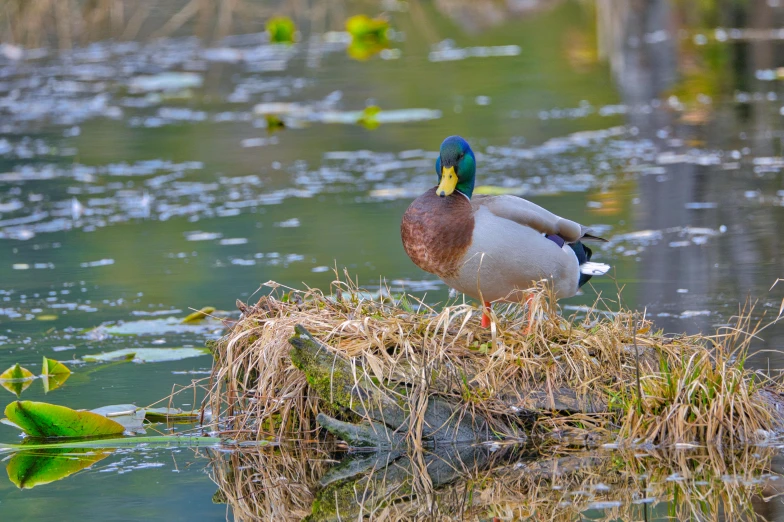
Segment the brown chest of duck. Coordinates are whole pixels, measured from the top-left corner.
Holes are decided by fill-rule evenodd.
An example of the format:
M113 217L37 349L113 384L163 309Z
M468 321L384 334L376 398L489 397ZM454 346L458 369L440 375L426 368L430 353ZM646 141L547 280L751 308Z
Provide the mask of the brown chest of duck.
M492 302L521 302L528 297L530 288L543 279L551 279L557 298L571 297L594 275L606 274L610 265L591 262L592 251L583 244L584 240L604 241L576 222L561 217L525 199L509 195L493 196L473 195L476 172L476 158L467 141L458 136L450 136L443 142L435 165L439 183L412 202L402 218L401 233L404 248L411 259L418 267L437 276L449 286L485 304L481 325L486 327L490 325L489 308Z

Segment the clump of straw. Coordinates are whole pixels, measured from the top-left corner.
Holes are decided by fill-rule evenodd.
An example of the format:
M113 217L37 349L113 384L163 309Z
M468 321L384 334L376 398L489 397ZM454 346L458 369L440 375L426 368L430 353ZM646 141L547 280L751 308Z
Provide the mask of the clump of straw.
M314 419L321 410L348 420L358 420L312 390L303 373L291 364L289 339L299 323L338 356L351 362L356 382L371 382L388 389L405 390L399 395L410 413L413 430L423 418L428 398L435 396L458 406L460 414L485 418L499 436L517 437L521 432L581 429L595 438L658 444L701 442L724 443L755 442L781 429L780 384L744 366L746 352L761 324L751 324L751 309L743 309L736 325L711 336L668 336L652 330L652 322L628 310L599 311L602 300L579 316L560 316L551 292L545 287L533 288L532 312L538 319L528 334L526 313L520 306L506 305L489 330L480 328L480 310L468 304L450 304L437 310L409 296L389 297L389 293L368 294L347 278L334 281L329 296L316 289L296 290L268 282L272 292L250 307L240 303L243 315L230 332L214 346L215 360L207 402L221 422L220 430L239 440L277 439L315 439L321 431Z

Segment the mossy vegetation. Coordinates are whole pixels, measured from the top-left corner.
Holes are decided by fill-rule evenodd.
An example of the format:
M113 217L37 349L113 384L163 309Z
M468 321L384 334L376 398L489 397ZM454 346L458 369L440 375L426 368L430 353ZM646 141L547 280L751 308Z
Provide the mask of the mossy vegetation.
M528 335L524 308L508 305L496 315L490 330L479 327L480 310L463 303L433 309L408 295L406 307L387 293L372 295L346 280L334 282L329 295L314 289L298 291L273 285L274 291L251 306L243 306L243 317L215 347L216 360L208 402L227 424L228 431L239 438L304 439L322 431L315 418L321 411L355 423L360 419L381 423L417 444L440 437L439 428L456 436L466 422L482 433L476 439L519 440L529 435L578 434L585 440L629 444L713 443L755 443L782 431L781 381L745 367L745 354L762 323L751 323L751 309L743 309L735 323L710 336L671 336L654 330L651 321L625 309L610 311L605 300L579 315L563 317L546 288L536 288L532 304L537 321ZM304 350L304 338L319 346L319 353Z

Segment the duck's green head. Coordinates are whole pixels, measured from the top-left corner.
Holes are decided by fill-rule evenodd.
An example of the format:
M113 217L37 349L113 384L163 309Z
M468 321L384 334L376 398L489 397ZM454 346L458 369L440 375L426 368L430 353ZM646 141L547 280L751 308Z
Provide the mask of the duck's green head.
M459 136L450 136L443 141L435 167L439 178L439 184L436 191L439 196L444 197L448 196L456 190L471 198L475 183L476 163L474 154L466 140Z

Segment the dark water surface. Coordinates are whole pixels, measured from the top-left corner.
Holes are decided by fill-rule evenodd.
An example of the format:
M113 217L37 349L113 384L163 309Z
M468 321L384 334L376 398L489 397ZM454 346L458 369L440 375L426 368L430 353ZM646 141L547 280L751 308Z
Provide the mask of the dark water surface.
M447 299L447 288L409 262L399 240L399 219L412 198L437 182L432 163L442 138L457 133L469 139L478 158L478 184L524 196L560 214L594 227L611 242L596 249L594 259L613 264L612 277L596 278L581 296L561 302L567 311L595 302L597 292L614 301L620 287L625 305L643 310L668 332L709 332L728 321L748 297L756 302L754 316L774 318L782 301L784 269L784 29L784 13L777 2L756 1L724 10L654 1L639 13L624 2L431 3L411 2L314 2L291 13L303 29L302 42L290 47L268 46L261 21L278 4L259 2L258 20L235 12L229 26L193 18L165 39L152 38L184 3L163 2L149 13L137 38L130 17L86 26L85 34L36 39L17 18L0 51L0 370L18 362L38 375L42 355L64 361L120 348L201 346L222 332L218 323L176 330L164 320L207 305L229 312L269 280L296 287L326 287L334 277L331 267L346 268L369 290L382 281L437 302ZM227 507L211 502L216 486L205 473L210 461L186 450L120 451L69 479L25 491L0 480L2 519L200 520L223 519ZM209 373L211 359L206 356L171 362L79 365L65 385L45 395L38 379L21 396L80 408L129 403L147 405ZM342 25L346 15L387 9L396 34L390 49L363 62L348 57ZM779 324L763 332L754 361L761 368L782 368L784 344L784 329ZM382 108L377 129L355 124L356 114L370 104ZM133 335L118 335L112 324L144 320ZM287 127L275 133L266 129L268 113L277 113ZM774 520L780 508L771 503L756 506ZM14 441L18 432L0 425L0 439ZM173 404L188 409L195 397L182 395ZM667 503L650 512L667 515Z

